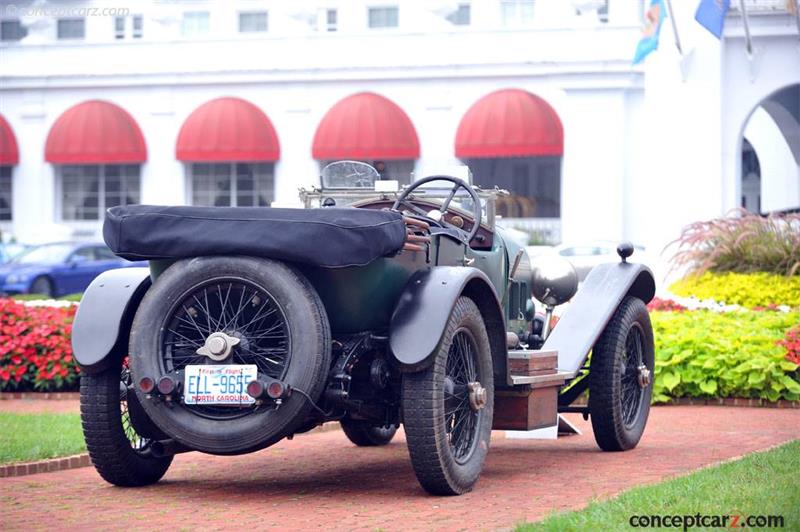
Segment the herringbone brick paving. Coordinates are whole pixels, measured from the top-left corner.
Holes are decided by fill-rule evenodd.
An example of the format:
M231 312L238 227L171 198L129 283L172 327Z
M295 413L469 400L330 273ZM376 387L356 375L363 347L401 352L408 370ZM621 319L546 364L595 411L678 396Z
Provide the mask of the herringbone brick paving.
M701 406L654 407L643 439L637 450L621 453L602 453L594 443L589 423L570 415L585 434L553 441L511 440L496 432L483 474L474 491L462 497L428 497L416 483L401 433L387 448L356 448L338 431L301 436L255 454L236 457L215 457L193 453L178 456L163 481L152 487L120 490L103 482L92 468L86 468L0 480L0 528L7 530L67 529L118 530L229 530L233 529L416 530L507 529L522 521L539 519L553 511L580 508L593 498L605 498L636 485L651 483L705 466L800 438L800 410Z

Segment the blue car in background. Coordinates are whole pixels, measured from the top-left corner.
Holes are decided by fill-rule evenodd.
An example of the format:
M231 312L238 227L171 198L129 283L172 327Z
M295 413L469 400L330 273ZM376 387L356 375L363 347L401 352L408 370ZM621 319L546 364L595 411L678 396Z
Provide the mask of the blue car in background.
M8 262L15 257L21 254L30 249L31 247L23 244L13 243L0 243L0 265L4 264Z
M8 295L28 293L57 297L84 291L95 277L104 271L116 268L146 265L142 262L132 262L116 257L103 243L81 243L63 242L37 246L14 258L9 262L0 266L0 292Z

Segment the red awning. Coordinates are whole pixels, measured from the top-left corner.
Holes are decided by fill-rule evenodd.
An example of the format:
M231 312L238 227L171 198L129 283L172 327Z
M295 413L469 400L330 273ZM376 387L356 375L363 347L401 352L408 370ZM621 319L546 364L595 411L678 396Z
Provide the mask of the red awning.
M19 161L19 156L17 143L12 129L10 125L4 117L0 114L0 165L16 165Z
M266 114L253 104L240 98L224 97L209 101L191 113L182 126L177 139L176 156L178 160L195 162L202 161L277 161L280 156L279 142L275 129Z
M506 89L491 93L478 100L466 113L460 123L456 134L455 153L459 159L480 158L540 156L555 156L563 154L563 130L561 122L554 109L540 97L519 89Z
M312 157L317 160L355 159L368 160L382 159L389 160L418 159L420 152L419 141L412 122L402 109L389 99L374 93L364 92L346 97L335 104L324 116L318 127L313 140Z
M147 151L143 135L137 123L129 113L117 105L102 100L89 100L69 108L58 118L50 130L45 146L45 158L48 162L56 164L95 164L118 163L139 163L147 161Z

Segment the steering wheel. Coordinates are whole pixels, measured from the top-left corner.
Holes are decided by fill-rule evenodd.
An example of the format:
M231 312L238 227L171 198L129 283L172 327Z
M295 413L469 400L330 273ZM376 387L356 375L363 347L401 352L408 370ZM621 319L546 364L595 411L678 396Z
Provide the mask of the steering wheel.
M392 206L392 210L399 210L401 205L408 207L416 214L432 220L455 232L458 238L468 245L471 240L476 236L480 227L482 212L480 199L475 191L471 186L461 179L444 175L434 175L422 179L414 183L403 191ZM433 210L428 212L410 202L407 198L421 186L432 181L447 181L454 184L448 196L442 204L438 211ZM450 205L456 194L462 188L467 191L473 200L473 212L474 224L469 232L447 221L444 215L448 210Z

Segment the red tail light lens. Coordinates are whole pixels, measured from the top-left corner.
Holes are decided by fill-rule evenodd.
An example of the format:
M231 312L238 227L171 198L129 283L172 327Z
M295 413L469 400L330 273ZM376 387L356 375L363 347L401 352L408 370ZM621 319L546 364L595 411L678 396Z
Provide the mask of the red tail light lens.
M146 394L150 393L154 390L155 386L155 381L150 377L142 377L139 381L139 385L140 391Z
M260 381L255 380L250 382L247 386L247 394L254 398L258 399L263 396L265 391L264 386Z
M284 384L280 381L274 380L268 385L267 390L267 394L271 399L275 400L281 398L285 395L286 388Z
M170 395L175 391L177 387L177 383L172 377L168 376L164 376L159 379L157 386L158 392L163 395Z

